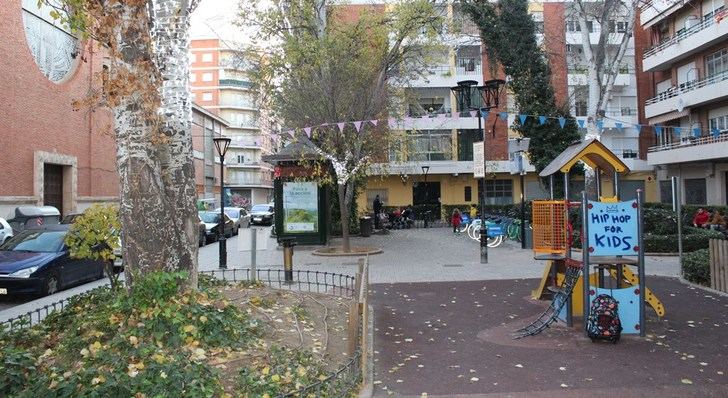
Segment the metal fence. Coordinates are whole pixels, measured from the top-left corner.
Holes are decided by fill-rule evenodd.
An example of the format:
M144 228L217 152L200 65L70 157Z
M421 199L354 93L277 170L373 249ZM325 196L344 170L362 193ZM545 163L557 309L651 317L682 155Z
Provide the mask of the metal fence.
M257 269L256 274L256 280L261 283L274 288L295 291L320 293L356 299L360 294L362 281L357 282L356 277L348 275L328 272L305 270L297 270L289 271L289 280L286 280L286 271L282 269ZM348 358L345 364L330 374L327 378L293 392L282 395L278 397L308 397L312 395L319 397L345 396L355 391L360 384L362 373L362 363L361 344L363 331L359 327L356 348L353 355ZM38 324L50 314L65 308L74 301L103 289L108 289L108 284L85 292L38 308L0 323L0 329L7 330L20 330ZM239 268L237 269L223 269L199 272L199 275L207 275L226 282L251 282L251 268Z

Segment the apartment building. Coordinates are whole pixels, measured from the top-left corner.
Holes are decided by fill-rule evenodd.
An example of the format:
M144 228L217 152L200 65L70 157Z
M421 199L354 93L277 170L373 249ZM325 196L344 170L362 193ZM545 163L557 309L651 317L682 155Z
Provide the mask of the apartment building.
M473 143L481 140L477 117L451 117L469 111L458 104L451 90L459 81L471 80L482 86L483 81L496 78L507 79L500 71L491 71L476 27L454 1L443 1L437 5L457 29L443 37L444 50L439 63L428 68L425 76L408 83L408 100L403 111L405 119L389 125L392 129L409 135L408 148L389 147L387 167L377 165L372 168L365 195L359 195L359 208L371 208L374 197L378 194L387 205L395 206L428 204L432 206L447 204L471 204L480 202L484 182L473 177ZM544 46L552 71L552 82L558 103L568 105L577 119L586 120L587 99L582 37L568 2L533 2L528 8L537 26L537 38ZM621 192L625 194L640 189L646 190L647 200L654 201L657 197L657 185L654 181L652 168L640 153L641 132L633 126L638 122L637 82L635 77L634 44L632 39L605 114L606 119L623 124L623 128L605 128L601 140L627 164L633 172L621 181ZM519 185L519 177L510 173L512 167L507 150L508 139L520 137L518 133L510 128L518 117L518 110L512 93L504 93L499 108L492 111L484 125L486 133L486 204L509 204L519 201L522 191L527 200L548 197L548 192L539 180L532 165L527 162L524 188ZM614 20L606 28L613 32L615 44L626 32L626 22ZM595 44L602 28L596 21L589 21L590 39ZM571 191L577 193L584 188L583 180L574 182ZM480 98L473 97L471 107L480 107ZM507 120L498 119L497 112L508 112Z
M209 208L220 202L220 164L213 139L221 136L229 124L226 120L206 110L199 105L193 103L191 132L193 144L193 152L196 190L199 202L205 203Z
M726 204L728 199L728 99L728 16L725 0L682 1L670 0L653 0L641 4L640 23L641 31L636 33L645 37L645 45L639 53L643 72L640 76L640 117L647 123L658 126L656 138L646 155L648 163L655 166L661 201L671 202L670 176L681 177L683 204Z
M222 134L232 139L225 161L225 184L227 197L238 196L251 203L266 203L271 200L273 186L272 181L273 167L261 160L262 155L271 153L273 148L268 121L256 102L257 91L247 74L255 66L247 63L239 50L240 46L216 37L215 39L193 39L191 43L190 58L190 82L192 97L195 102L211 113L229 122Z

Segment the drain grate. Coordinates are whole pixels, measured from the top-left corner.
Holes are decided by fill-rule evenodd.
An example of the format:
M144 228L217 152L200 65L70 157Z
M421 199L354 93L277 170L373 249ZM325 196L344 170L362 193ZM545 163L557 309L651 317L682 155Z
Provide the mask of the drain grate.
M464 267L464 265L462 264L444 264L443 267Z

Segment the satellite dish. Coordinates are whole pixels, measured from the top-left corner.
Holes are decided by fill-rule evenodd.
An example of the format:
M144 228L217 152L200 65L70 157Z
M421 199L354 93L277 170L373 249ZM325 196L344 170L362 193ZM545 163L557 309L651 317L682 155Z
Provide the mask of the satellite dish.
M679 98L677 101L676 105L676 109L678 112L682 112L686 105L684 100L682 99L684 98Z

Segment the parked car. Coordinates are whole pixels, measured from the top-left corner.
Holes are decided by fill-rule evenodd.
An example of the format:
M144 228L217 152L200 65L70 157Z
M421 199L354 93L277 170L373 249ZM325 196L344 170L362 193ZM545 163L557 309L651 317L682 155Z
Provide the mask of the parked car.
M205 230L206 243L208 243L218 239L218 233L220 221L220 212L204 211L200 211L199 214L200 218L205 225L206 231ZM224 228L224 235L227 237L233 237L234 222L225 213Z
M252 225L272 225L274 222L274 204L260 204L252 206L250 213L251 221L250 221Z
M19 233L0 247L0 296L29 295L48 295L71 286L103 278L105 274L103 261L86 259L72 259L64 243L64 239L68 231L68 225L50 225L46 226L29 228Z
M203 247L207 242L206 232L207 230L206 224L204 223L198 213L198 219L199 223L198 228L199 233L198 236L198 245L199 247Z
M7 220L10 225L16 234L28 228L47 225L59 224L60 220L60 214L59 210L52 206L20 206L15 209L15 218Z
M13 237L13 230L9 223L3 218L0 218L0 244L2 244L9 240L9 239Z
M234 222L234 229L233 234L237 236L239 228L245 228L249 227L250 223L250 216L244 208L232 207L225 207L224 210L225 214ZM217 208L214 212L220 213L221 208Z

